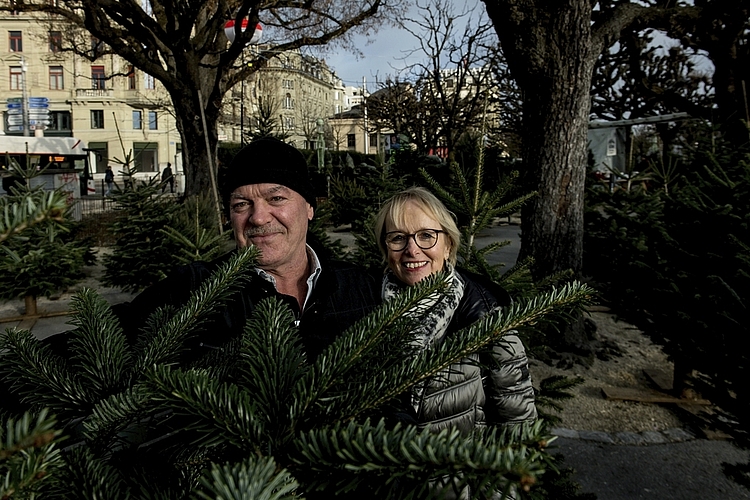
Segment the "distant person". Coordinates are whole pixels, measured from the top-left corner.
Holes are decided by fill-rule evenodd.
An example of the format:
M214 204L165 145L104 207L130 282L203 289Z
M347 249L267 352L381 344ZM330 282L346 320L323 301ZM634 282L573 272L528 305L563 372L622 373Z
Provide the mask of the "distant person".
M110 195L113 187L114 181L114 174L111 166L108 165L106 169L105 174L104 180L107 186L107 189L104 195L106 197Z
M174 193L174 179L173 172L171 167L171 163L168 162L166 168L163 170L161 179L162 189L162 194L165 191L167 183L169 183L170 193Z

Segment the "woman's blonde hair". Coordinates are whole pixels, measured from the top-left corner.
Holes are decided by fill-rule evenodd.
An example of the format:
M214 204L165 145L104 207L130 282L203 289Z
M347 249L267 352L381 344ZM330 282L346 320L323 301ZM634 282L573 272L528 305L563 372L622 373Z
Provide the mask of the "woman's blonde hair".
M412 187L397 193L383 204L375 219L374 226L374 231L381 254L387 260L387 248L385 244L385 238L386 226L388 222L398 225L404 222L406 212L404 208L407 202L414 202L439 223L444 234L448 238L449 250L448 260L452 265L456 265L458 251L460 244L460 233L453 216L439 199L424 187Z

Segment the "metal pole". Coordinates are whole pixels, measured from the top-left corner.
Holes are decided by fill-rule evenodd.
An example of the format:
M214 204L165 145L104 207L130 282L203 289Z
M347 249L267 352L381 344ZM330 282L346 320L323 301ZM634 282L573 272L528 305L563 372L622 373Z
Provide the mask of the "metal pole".
M368 116L366 102L366 77L363 77L363 89L362 93L363 101L362 100L364 123L364 153L365 155L369 154L369 144L368 121Z
M29 104L28 99L26 79L27 69L27 65L23 56L21 58L22 80L22 106L23 128L23 136L30 136L29 121Z
M243 78L241 82L241 93L240 116L240 130L241 134L240 138L240 142L243 147L245 143L244 138L244 110L245 88L245 79ZM243 51L241 55L242 69L243 71L245 66L244 53L244 46Z
M214 197L219 229L219 233L223 235L222 215L221 205L218 193L216 175L209 143L207 126L201 92L198 89L198 97L201 114L203 131L205 140L212 190Z

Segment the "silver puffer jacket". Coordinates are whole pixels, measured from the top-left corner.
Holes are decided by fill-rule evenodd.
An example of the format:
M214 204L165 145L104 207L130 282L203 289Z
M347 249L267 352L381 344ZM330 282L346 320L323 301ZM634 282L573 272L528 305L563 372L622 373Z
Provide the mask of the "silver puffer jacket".
M516 335L508 334L491 352L480 354L455 365L427 382L417 412L417 419L420 426L428 426L436 432L445 428L456 428L465 434L479 426L516 424L537 418L532 383L528 368L528 360L522 343ZM465 284L464 294L446 332L446 337L473 323L496 307L510 304L510 298L503 289L488 281L480 284L481 277L458 270L459 275Z

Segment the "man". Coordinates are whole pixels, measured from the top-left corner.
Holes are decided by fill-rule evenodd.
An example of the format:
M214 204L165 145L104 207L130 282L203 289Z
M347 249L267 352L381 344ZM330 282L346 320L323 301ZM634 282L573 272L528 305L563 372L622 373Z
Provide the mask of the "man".
M252 280L210 324L190 347L197 356L205 349L220 348L222 344L240 335L247 319L261 300L275 295L291 308L309 359L314 359L345 329L374 309L379 302L379 286L371 275L355 265L326 259L320 249L314 249L308 242L308 226L315 214L316 200L309 178L305 158L296 148L275 139L263 138L254 141L240 151L226 168L221 184L221 194L228 208L237 248L255 245L261 252ZM143 292L126 308L118 311L126 332L132 333L144 320L148 312L165 303L181 305L228 255L211 263L198 262L181 268L172 276Z
M111 166L108 165L106 169L105 174L104 180L107 186L107 189L104 195L106 197L110 195L113 187L114 179L114 174Z
M168 162L166 167L162 173L161 181L162 187L162 194L165 190L168 182L170 189L170 193L174 193L174 178L173 173L170 162Z

